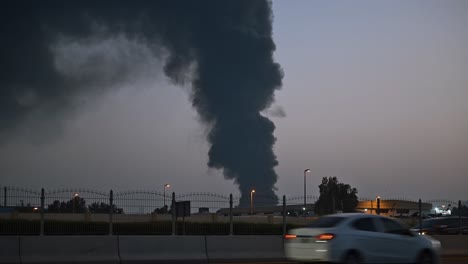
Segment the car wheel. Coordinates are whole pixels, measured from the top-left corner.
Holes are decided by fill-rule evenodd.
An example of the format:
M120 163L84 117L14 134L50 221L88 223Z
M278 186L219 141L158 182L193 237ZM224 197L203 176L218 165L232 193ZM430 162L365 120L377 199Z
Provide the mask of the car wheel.
M423 252L420 256L418 262L418 264L432 264L434 263L432 254L431 254L428 252Z
M360 264L361 262L358 254L356 253L348 253L345 258L344 260L344 264Z

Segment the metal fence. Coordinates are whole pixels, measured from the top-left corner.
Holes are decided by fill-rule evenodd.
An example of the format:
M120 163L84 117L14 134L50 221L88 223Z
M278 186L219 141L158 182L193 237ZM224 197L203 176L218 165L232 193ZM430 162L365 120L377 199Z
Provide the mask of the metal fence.
M150 190L138 190L114 192L112 190L104 191L81 188L68 188L49 190L45 189L39 190L35 190L17 187L0 187L0 206L4 208L9 208L24 213L28 212L61 213L108 213L112 198L113 209L114 213L121 214L132 215L161 214L170 211L172 200L172 194L159 192ZM190 201L190 209L191 213L215 213L222 209L229 208L231 198L234 207L240 207L240 198L224 194L212 193L193 192L191 193L175 194L175 201ZM251 204L243 207L261 207L282 205L282 198L275 199L270 197L265 197L260 194L256 194L251 197ZM314 204L318 197L310 195L304 199L304 196L291 196L286 199L288 205ZM45 201L42 209L41 201L42 197Z
M284 234L288 228L306 225L315 219L314 207L318 196L283 196L278 199L264 196L260 193L251 193L250 201L246 201L232 195L209 193L190 193L180 194L140 190L115 192L76 188L49 190L36 190L14 187L0 187L0 235L12 235L23 234L36 235L69 234L152 234L156 235L201 234L225 235L232 234ZM362 198L360 211L370 213L382 213L393 217L398 213L409 213L409 209L394 209L395 205L413 202L413 211L419 211L413 201L402 199L386 199L380 206L380 201ZM456 206L456 201L438 200L431 200L435 203L443 203L450 207ZM340 203L332 211L341 211ZM409 224L415 224L418 220L413 218ZM419 207L420 216L423 216Z

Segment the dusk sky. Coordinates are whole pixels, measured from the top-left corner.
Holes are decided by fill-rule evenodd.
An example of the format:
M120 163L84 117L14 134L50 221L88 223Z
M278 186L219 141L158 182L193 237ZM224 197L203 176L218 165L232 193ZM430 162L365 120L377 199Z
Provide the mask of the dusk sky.
M274 58L284 72L281 89L275 92L275 102L262 114L274 121L276 142L273 149L279 163L275 168L278 177L276 195L303 195L303 171L310 168L307 178L308 194L317 195L321 177L337 176L338 180L357 188L361 197L406 198L468 200L468 105L465 101L468 96L468 1L461 0L441 1L278 1L273 1L273 39L276 45ZM104 87L98 93L82 94L65 114L46 117L40 112L32 113L0 141L0 185L39 188L83 187L101 190L132 190L137 189L163 191L163 184L170 183L174 192L209 192L240 195L234 180L225 180L222 171L207 167L209 146L206 140L208 130L190 101L192 93L191 83L177 85L164 74L163 57L153 54L148 47L120 35L103 37L99 35L77 40L64 36L50 43L56 69L61 74L79 82L91 76L99 81L89 85ZM27 104L30 98L24 95L20 100ZM27 65L29 58L22 58Z

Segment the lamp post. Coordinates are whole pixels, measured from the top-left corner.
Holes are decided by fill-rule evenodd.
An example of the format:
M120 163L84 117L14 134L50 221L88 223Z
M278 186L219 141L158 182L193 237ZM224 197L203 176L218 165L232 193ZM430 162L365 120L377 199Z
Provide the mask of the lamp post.
M377 214L380 215L380 196L377 196L376 200L377 198Z
M163 193L163 200L164 208L163 206L164 210L164 213L166 213L166 197L165 192L166 188L169 188L170 186L170 184L164 184Z
M250 214L253 215L253 194L255 193L255 189L252 189L250 193Z
M80 195L78 193L74 193L72 201L72 213L75 213L75 202L76 198Z
M305 171L304 169L304 208L305 208L306 208L306 176L307 172L310 172L310 169L306 169ZM305 209L304 209L304 217L305 215Z

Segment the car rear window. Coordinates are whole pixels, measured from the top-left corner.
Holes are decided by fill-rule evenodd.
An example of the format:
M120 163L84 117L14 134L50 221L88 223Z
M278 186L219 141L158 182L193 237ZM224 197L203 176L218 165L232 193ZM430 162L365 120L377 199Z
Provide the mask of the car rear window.
M343 217L331 216L329 217L322 217L317 220L308 226L308 227L317 228L329 228L334 227L344 220L345 218Z

